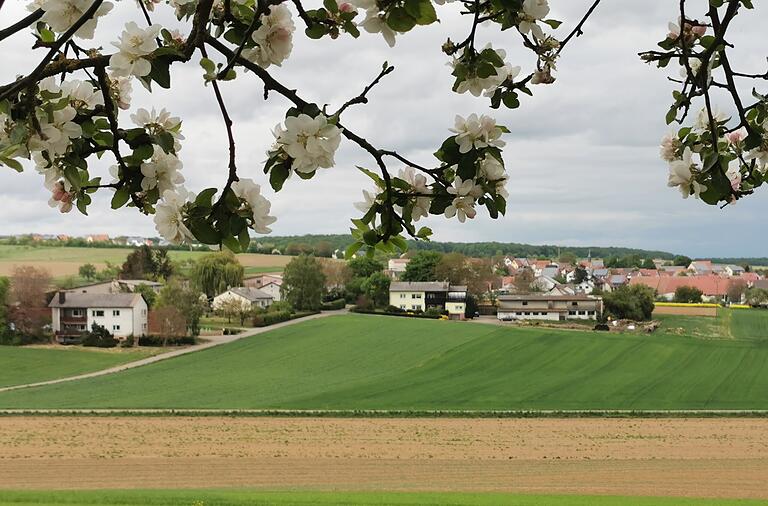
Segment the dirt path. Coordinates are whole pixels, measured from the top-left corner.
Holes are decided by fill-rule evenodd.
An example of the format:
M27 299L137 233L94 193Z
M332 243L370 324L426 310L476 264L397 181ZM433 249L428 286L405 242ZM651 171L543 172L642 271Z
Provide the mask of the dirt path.
M768 419L371 419L184 417L48 417L0 417L0 489L126 488L196 488L241 487L268 489L419 490L491 491L743 498L768 498Z
M210 348L284 327L306 321L345 313L346 309L336 311L329 311L272 325L267 327L249 329L237 335L205 336L206 342L156 355L135 361L126 363L106 369L73 376L40 382L4 387L0 388L1 392L54 384L112 374L122 371L135 368Z

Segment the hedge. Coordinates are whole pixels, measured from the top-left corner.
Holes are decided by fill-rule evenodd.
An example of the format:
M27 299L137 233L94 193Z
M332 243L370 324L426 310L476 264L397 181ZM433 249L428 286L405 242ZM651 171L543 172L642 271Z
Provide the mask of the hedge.
M141 336L138 340L139 347L140 346L158 347L163 346L164 339L167 346L176 346L193 345L196 343L196 339L192 336L172 337L164 338L161 336L150 335L146 336Z
M411 318L434 319L440 319L441 315L422 313L418 314L414 313L400 312L392 312L362 309L356 308L358 307L354 307L349 310L356 313L378 315L387 316L406 317Z
M337 299L329 302L325 302L321 304L321 310L338 310L346 308L346 300L343 298L340 299Z
M319 314L319 311L305 311L292 313L288 311L280 311L278 312L269 312L255 316L252 323L254 327L264 327L287 321L312 315Z
M655 302L654 305L662 307L699 307L716 308L721 306L719 304L709 303L677 303L659 302Z

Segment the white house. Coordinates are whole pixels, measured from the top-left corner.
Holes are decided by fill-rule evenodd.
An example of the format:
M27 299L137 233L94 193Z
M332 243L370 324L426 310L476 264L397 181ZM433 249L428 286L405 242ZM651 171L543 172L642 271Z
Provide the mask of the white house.
M260 289L251 287L234 287L214 297L212 304L213 309L217 310L221 309L233 301L239 302L241 305L253 308L265 308L272 304L273 297Z
M122 339L132 335L138 337L146 334L148 329L148 307L142 295L137 293L68 293L60 290L54 297L48 306L52 309L52 327L56 336L78 336L83 332L90 330L94 324L102 326L117 338Z
M521 294L519 295L500 295L497 300L498 310L497 315L498 319L503 321L520 320L550 320L585 319L594 320L602 313L602 298L585 295L557 295Z
M390 305L409 311L425 311L432 308L436 308L447 311L450 319L464 319L466 310L467 286L453 286L446 282L391 282L390 287Z
M273 281L261 286L260 290L272 297L273 301L277 302L281 300L281 283L275 282Z

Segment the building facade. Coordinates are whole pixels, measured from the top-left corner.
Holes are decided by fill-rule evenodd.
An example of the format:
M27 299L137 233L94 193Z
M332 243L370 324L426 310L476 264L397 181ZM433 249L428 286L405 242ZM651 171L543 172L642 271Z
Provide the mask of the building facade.
M238 287L232 288L214 297L212 304L213 310L218 310L222 309L232 302L236 302L243 306L254 308L265 308L272 304L273 300L272 296L260 289L249 287Z
M406 311L426 311L430 309L437 309L448 312L449 319L464 319L466 311L467 286L453 286L446 282L391 282L390 287L390 305Z
M498 310L497 315L498 319L503 321L520 320L546 320L563 321L569 319L593 320L598 318L602 312L602 298L585 295L558 295L524 294L522 295L500 295L497 300Z
M54 297L49 305L52 311L52 325L54 333L57 337L74 337L92 329L94 324L103 327L119 340L132 335L138 337L146 334L148 330L148 308L146 302L141 294L127 293L68 293L60 290Z

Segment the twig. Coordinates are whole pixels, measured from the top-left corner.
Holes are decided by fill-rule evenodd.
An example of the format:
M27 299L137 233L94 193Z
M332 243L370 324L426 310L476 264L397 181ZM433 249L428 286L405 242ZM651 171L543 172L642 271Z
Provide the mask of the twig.
M41 9L37 9L26 17L4 29L0 30L0 41L1 41L23 29L32 25L42 17L45 12Z
M561 43L556 54L559 55L563 49L573 37L578 37L583 35L583 26L592 14L599 4L600 4L601 0L595 0L588 10L577 25Z
M62 45L66 42L92 17L103 2L103 0L94 0L92 4L74 24L63 34L59 37L39 64L26 78L22 78L5 91L0 94L0 100L4 99L23 88L28 84L35 80L40 73L44 70L47 65L59 51Z
M375 79L367 86L364 89L359 95L351 99L342 105L334 115L334 116L338 117L349 107L356 104L366 104L368 101L366 95L374 86L378 84L383 77L394 71L394 67L385 62L382 67L381 71Z

